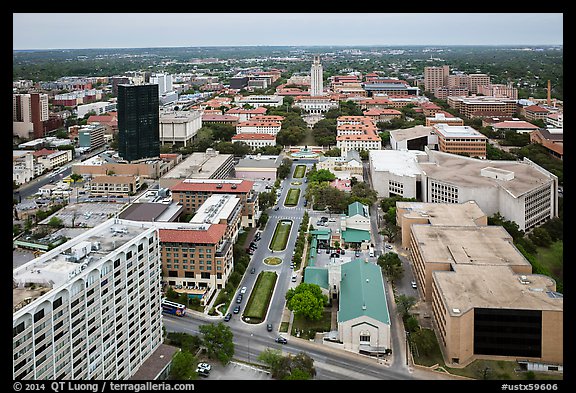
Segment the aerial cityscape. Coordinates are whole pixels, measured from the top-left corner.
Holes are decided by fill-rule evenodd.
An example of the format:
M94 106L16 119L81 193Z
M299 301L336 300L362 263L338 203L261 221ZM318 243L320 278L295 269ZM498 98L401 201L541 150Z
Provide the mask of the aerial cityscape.
M338 14L111 14L96 31L85 27L103 14L13 14L13 381L145 381L211 383L215 380L368 380L501 381L498 391L536 385L528 390L556 390L563 383L563 57L562 14L449 14ZM403 37L388 37L408 19L421 23ZM59 34L64 23L77 34ZM16 382L13 390L35 390ZM437 26L449 22L451 35ZM296 33L277 33L288 25ZM340 34L339 25L356 33ZM45 34L29 34L32 26Z

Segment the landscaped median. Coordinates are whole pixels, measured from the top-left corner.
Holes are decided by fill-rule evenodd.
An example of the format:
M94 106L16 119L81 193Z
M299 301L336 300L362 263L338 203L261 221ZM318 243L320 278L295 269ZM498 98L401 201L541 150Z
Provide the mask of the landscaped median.
M306 172L306 165L297 165L294 171L293 178L303 178Z
M275 272L267 271L262 271L258 276L251 293L242 316L244 321L251 323L259 323L265 320L268 308L275 286L277 279L277 275Z
M300 189L294 188L290 188L285 199L284 206L289 207L297 206L299 198L300 194Z
M287 243L290 233L292 225L292 220L280 220L277 224L272 238L269 247L273 251L283 251L286 247Z

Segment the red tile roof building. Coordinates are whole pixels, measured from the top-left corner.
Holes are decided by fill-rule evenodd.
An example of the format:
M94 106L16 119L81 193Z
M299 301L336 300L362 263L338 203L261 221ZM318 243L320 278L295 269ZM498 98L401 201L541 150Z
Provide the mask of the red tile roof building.
M186 213L193 213L213 194L234 194L240 198L243 208L242 227L256 227L256 216L258 212L258 195L252 190L254 182L249 180L225 179L186 179L169 188L172 194L172 200L178 203L184 207Z

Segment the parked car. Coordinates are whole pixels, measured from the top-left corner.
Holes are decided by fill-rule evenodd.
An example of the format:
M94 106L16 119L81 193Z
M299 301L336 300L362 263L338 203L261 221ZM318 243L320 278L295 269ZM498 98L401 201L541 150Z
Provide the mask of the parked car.
M250 272L251 274L255 274L255 270L256 271L254 267L252 268L251 268Z
M270 323L268 323L267 326L267 331L270 332L273 330L273 325Z
M211 365L207 363L203 362L202 362L200 363L199 363L197 367L205 369L209 371L211 371Z
M236 306L233 311L234 314L238 314L240 311L240 306Z
M224 318L224 321L229 322L232 316L232 314L231 313L227 313Z
M275 342L283 344L287 344L287 339L281 336L280 336L275 339Z
M411 281L411 284L412 288L416 289L417 287L417 285L415 281Z
M240 293L241 294L245 294L247 290L247 287L245 286L241 288Z
M236 303L241 303L243 298L243 295L241 294L240 293L236 299Z
M296 275L292 275L291 281L294 282L298 281L297 280L297 276Z

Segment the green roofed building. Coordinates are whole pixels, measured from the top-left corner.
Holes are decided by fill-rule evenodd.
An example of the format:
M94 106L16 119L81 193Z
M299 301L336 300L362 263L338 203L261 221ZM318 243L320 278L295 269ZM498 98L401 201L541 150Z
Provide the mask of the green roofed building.
M368 249L371 242L371 234L370 232L371 226L370 222L369 207L358 202L353 202L348 207L348 216L342 216L340 220L341 238L343 244L347 244L350 248Z
M304 274L304 282L319 285L324 293L334 300L338 298L338 312L337 316L338 330L338 339L342 344L344 349L354 352L375 355L381 355L390 353L391 344L390 321L383 279L380 266L357 259L340 265L332 265L326 268L306 267Z

